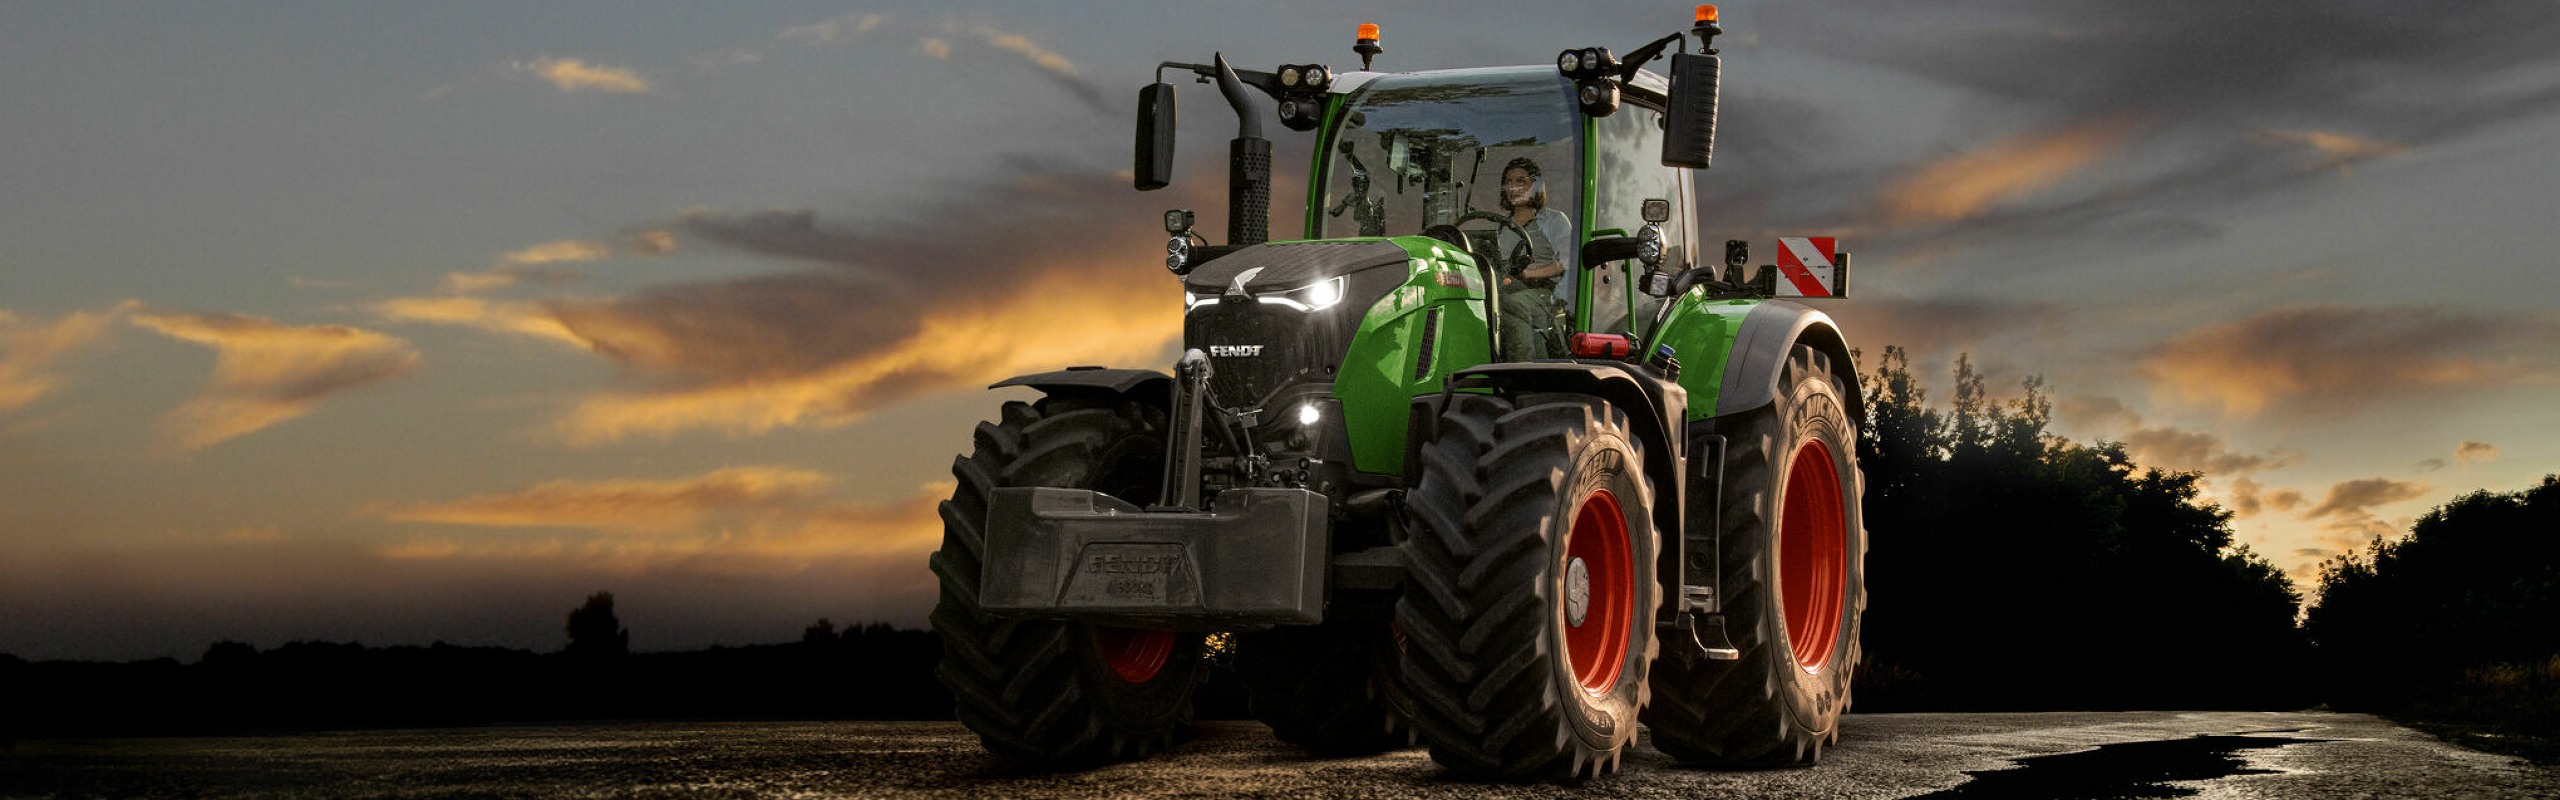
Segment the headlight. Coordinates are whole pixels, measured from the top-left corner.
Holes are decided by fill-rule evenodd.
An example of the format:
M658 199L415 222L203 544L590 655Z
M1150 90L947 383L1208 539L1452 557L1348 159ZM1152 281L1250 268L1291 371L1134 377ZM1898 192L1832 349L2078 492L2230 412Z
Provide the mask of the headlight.
M1560 71L1570 76L1578 72L1580 68L1579 54L1575 51L1567 50L1560 54L1557 64Z
M1294 87L1300 83L1300 69L1291 65L1280 70L1280 81L1283 86Z
M1346 281L1344 277L1337 276L1295 289L1285 291L1264 293L1258 296L1259 302L1286 306L1302 311L1313 311L1325 309L1337 304L1343 299Z
M1320 411L1313 403L1301 404L1296 418L1301 426L1312 426L1320 420Z

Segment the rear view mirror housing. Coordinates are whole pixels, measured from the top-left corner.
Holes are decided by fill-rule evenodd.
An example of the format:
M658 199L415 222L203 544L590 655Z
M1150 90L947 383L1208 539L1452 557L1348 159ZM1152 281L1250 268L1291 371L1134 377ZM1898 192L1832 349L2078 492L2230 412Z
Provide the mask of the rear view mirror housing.
M1133 181L1135 188L1142 191L1159 189L1169 185L1172 175L1175 146L1176 121L1175 88L1172 84L1158 82L1141 88L1135 142Z
M1677 53L1671 57L1669 103L1661 161L1664 166L1704 169L1710 167L1717 114L1721 61L1720 56Z

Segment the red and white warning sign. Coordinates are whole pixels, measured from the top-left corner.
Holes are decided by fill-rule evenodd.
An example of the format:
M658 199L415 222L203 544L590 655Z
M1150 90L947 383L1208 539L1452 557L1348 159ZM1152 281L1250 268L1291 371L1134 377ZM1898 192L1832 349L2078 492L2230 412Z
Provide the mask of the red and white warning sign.
M1780 277L1777 287L1777 296L1794 297L1833 297L1837 295L1836 237L1781 237L1777 265Z

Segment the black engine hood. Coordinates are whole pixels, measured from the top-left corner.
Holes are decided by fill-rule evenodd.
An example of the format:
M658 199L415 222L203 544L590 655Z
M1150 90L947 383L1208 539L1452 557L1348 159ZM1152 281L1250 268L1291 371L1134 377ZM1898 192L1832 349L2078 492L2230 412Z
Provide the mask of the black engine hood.
M1402 267L1410 258L1403 248L1390 242L1382 241L1315 241L1268 243L1248 247L1200 265L1182 279L1188 291L1203 294L1221 294L1233 286L1238 276L1253 272L1244 287L1248 293L1294 289L1324 279L1391 265ZM1401 283L1400 278L1387 286Z

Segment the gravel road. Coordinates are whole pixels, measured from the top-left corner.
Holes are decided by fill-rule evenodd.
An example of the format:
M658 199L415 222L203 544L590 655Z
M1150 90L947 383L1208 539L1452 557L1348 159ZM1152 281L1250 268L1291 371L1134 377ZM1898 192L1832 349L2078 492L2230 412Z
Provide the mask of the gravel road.
M1355 759L1312 758L1279 743L1254 722L1204 722L1194 740L1159 758L1080 773L1049 775L1024 772L981 752L972 735L954 723L810 722L651 723L303 733L295 735L16 741L0 744L0 798L427 798L431 797L646 798L1024 797L1552 797L1930 798L1934 800L2041 800L2045 798L2560 798L2560 770L2458 748L2374 717L2330 712L2117 713L1853 715L1821 767L1735 773L1680 768L1649 747L1639 747L1618 776L1575 787L1488 785L1450 781L1421 749Z

